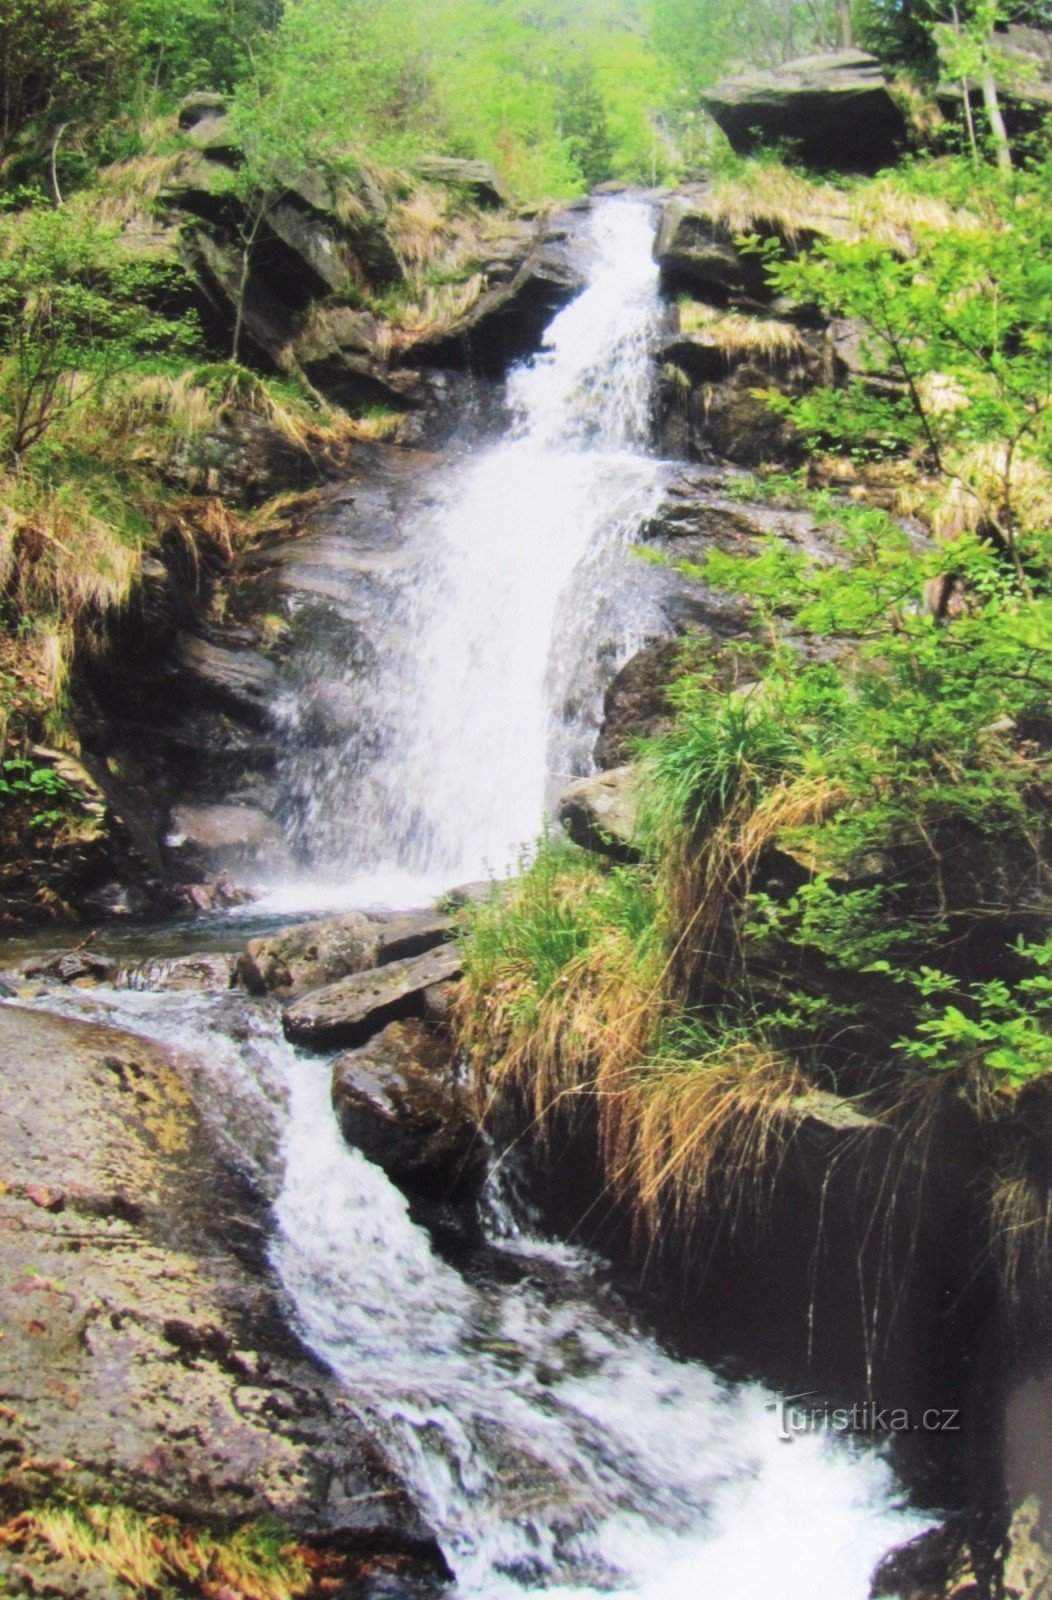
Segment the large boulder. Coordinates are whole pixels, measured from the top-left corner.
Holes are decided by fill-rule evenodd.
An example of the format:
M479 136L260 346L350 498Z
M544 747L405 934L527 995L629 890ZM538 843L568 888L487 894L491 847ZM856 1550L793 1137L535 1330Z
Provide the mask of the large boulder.
M260 809L251 805L232 804L228 805L178 805L172 810L165 839L165 845L170 857L181 869L196 873L243 869L261 865L287 865L288 855L283 835L277 825Z
M426 334L405 347L401 359L418 365L462 367L489 377L500 377L517 360L537 350L553 317L584 287L584 279L569 248L569 226L558 222L526 231L524 236L497 245L484 269L485 286L479 298L453 327Z
M623 860L634 860L639 857L635 837L638 820L638 802L635 790L637 769L630 764L578 780L566 790L559 801L558 815L571 839L583 847Z
M428 155L418 159L415 170L427 181L446 185L464 193L471 202L485 209L498 209L511 205L512 197L493 167L488 162L437 155Z
M208 1068L116 1030L5 1005L0 1010L2 1184L0 1188L0 1388L0 1490L6 1507L115 1503L209 1527L272 1518L321 1551L429 1550L441 1568L433 1536L333 1377L291 1333L265 1261L266 1203L223 1152L189 1086L208 1080ZM25 1593L97 1594L109 1591L77 1586L48 1588L46 1570L26 1555L41 1584ZM7 1592L14 1551L0 1540L0 1588Z
M397 1186L437 1198L455 1198L476 1194L486 1169L485 1145L465 1092L453 1081L453 1046L448 1034L437 1032L418 1019L390 1024L366 1046L338 1057L332 1068L332 1100L337 1119L348 1142L381 1167Z
M879 61L867 53L852 49L793 60L774 70L752 72L724 80L706 92L701 101L738 153L750 154L763 147L785 145L803 163L817 168L869 172L894 162L902 146L906 132L904 116L889 92Z
M460 976L463 965L457 949L439 949L410 958L394 961L385 967L363 971L305 994L285 1007L282 1018L286 1035L292 1042L321 1050L362 1046L390 1022L424 1015L427 995L436 985Z

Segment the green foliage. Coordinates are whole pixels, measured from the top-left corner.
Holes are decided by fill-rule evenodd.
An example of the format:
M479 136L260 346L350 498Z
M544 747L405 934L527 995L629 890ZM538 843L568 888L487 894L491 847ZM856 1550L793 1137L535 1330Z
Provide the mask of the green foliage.
M54 827L75 806L79 798L69 784L52 767L24 758L11 758L0 763L0 809L15 810L28 810L28 826L37 830Z
M276 26L281 8L278 0L231 0L220 6L213 0L133 0L131 21L136 37L140 73L150 86L180 93L195 89L231 90L250 67L254 52L260 48L264 35Z
M99 395L117 372L128 369L150 352L170 351L192 341L192 329L155 313L143 302L157 289L155 269L121 251L117 228L102 226L87 209L64 208L60 210L36 209L0 218L0 455L9 465L20 461L56 424Z
M119 72L128 62L132 41L128 0L5 0L0 16L0 172L21 139L31 131L48 132L62 125L115 108L119 92Z
M794 260L771 260L770 277L776 290L858 321L866 333L862 356L867 370L892 381L877 387L863 375L846 390L818 389L796 400L780 402L815 445L846 447L862 459L913 449L955 489L938 530L950 533L983 526L1011 555L1022 583L1028 560L1047 565L1052 504L1052 399L1048 378L1052 353L1052 211L1047 202L1046 174L1038 171L993 188L988 177L973 195L973 209L945 227L915 227L915 250L898 254L873 240L827 241ZM951 168L946 186L952 195L958 176ZM957 527L946 527L955 506Z

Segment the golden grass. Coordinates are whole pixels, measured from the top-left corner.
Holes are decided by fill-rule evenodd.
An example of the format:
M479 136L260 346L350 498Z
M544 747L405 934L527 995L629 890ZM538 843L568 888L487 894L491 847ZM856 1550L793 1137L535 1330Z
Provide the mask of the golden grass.
M686 301L679 305L679 330L685 335L702 334L728 359L754 357L771 362L805 358L808 353L807 345L798 329L788 322L772 318L761 318L725 312L698 302Z
M809 235L853 242L864 239L879 242L903 256L915 252L915 237L920 231L973 230L981 224L973 213L954 208L933 197L910 193L893 177L879 177L849 189L839 189L830 184L810 181L777 163L759 162L747 164L738 175L717 181L699 204L725 231L733 235L772 230L794 247Z
M91 195L91 214L105 224L118 224L126 227L152 220L153 205L185 156L185 151L175 150L164 154L146 154L103 168L99 175L97 191Z
M948 475L932 510L932 532L938 540L950 542L966 533L976 534L991 526L999 528L1008 514L1023 537L1045 534L1052 524L1052 473L1039 461L1021 449L1011 450L1005 441L985 441L970 450L956 462L948 464Z
M642 946L636 933L598 919L581 950L571 956L545 990L540 988L531 939L510 943L497 960L475 966L470 955L455 1018L481 1117L494 1125L515 1105L542 1143L586 1107L595 1109L606 1185L622 1200L645 1235L654 1240L671 1217L682 1226L717 1205L733 1226L757 1210L768 1196L795 1128L794 1103L814 1087L802 1069L762 1037L722 1028L715 1011L685 1012L676 997L716 986L725 996L736 956L725 949L757 860L776 836L825 817L839 797L832 785L818 780L782 785L758 804L743 798L704 838L664 856L654 906L656 938ZM544 915L563 923L590 916L604 879L599 869L569 873L547 885ZM531 918L529 875L506 899L501 913L510 928Z
M77 1568L102 1572L126 1585L134 1595L155 1595L175 1585L181 1592L208 1596L226 1591L246 1600L293 1600L311 1590L313 1579L305 1553L291 1541L282 1544L273 1538L261 1538L254 1527L246 1527L223 1539L204 1531L186 1528L171 1518L145 1515L124 1507L87 1506L46 1508L27 1512L4 1529L5 1542L45 1546L55 1556Z

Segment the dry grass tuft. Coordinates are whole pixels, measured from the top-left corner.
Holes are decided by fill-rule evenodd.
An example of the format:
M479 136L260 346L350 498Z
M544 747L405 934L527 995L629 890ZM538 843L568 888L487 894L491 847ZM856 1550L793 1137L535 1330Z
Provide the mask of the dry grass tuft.
M793 247L806 242L809 236L849 241L874 240L907 257L915 252L915 236L919 231L971 230L979 226L979 219L934 197L910 193L893 178L878 178L849 190L807 180L795 172L776 163L759 161L747 164L739 175L714 183L702 206L725 231L733 235L773 231Z
M788 322L773 318L767 319L720 311L704 304L688 301L680 304L679 311L680 330L684 335L701 334L730 361L752 357L771 362L785 363L808 355L807 345L798 329Z
M684 1237L703 1214L717 1207L733 1225L761 1212L796 1126L793 1104L813 1087L793 1061L763 1042L742 1037L714 1041L707 1052L683 1059L667 1056L642 1062L619 1083L601 1088L601 1129L605 1166L614 1189L628 1201L647 1234L655 1240L671 1220Z
M28 1511L4 1529L5 1542L47 1547L56 1557L83 1571L101 1572L128 1586L134 1595L157 1595L174 1586L184 1593L204 1595L235 1594L242 1600L293 1600L311 1590L313 1580L306 1553L292 1542L250 1526L225 1538L181 1525L172 1518L145 1515L124 1507L60 1507Z
M966 533L976 534L992 526L1001 532L1007 516L1024 537L1045 533L1052 524L1052 474L1044 464L1022 450L1011 450L1005 441L986 441L972 448L953 467L932 512L932 531L938 540L950 542Z

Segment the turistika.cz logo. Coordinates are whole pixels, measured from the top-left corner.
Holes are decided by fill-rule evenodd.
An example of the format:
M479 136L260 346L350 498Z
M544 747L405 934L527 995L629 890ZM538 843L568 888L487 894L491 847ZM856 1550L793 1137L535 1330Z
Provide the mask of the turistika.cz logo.
M779 1437L789 1443L798 1435L820 1432L869 1436L896 1435L907 1433L955 1433L961 1431L960 1411L948 1408L930 1408L919 1412L904 1408L881 1406L869 1401L857 1403L849 1407L835 1406L818 1398L815 1391L789 1396L778 1396L768 1402L767 1408L776 1412Z

